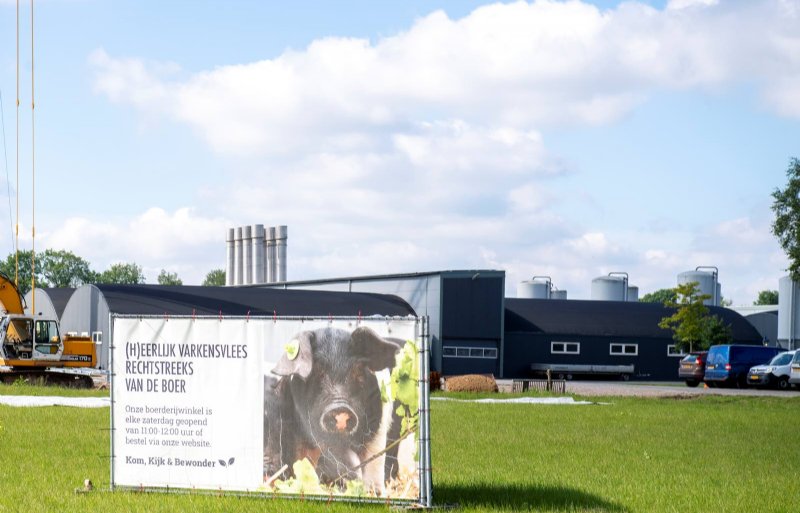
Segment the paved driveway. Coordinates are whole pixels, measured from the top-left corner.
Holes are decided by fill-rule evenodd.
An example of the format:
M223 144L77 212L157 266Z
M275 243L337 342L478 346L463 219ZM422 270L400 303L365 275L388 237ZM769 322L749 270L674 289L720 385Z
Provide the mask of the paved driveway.
M767 396L773 396L789 398L800 398L800 392L796 389L788 391L749 388L745 389L725 388L704 388L702 385L694 388L690 388L681 382L631 382L609 381L568 381L566 385L566 393L587 396L631 396L654 397L679 397L701 395Z

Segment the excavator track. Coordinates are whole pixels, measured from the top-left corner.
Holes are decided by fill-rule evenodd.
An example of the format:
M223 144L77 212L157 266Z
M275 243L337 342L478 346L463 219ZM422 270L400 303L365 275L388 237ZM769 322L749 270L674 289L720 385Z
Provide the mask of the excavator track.
M21 381L27 384L33 385L58 386L67 388L90 389L94 387L94 381L91 376L84 374L58 372L43 370L17 369L13 369L0 373L0 382L7 384L13 384Z

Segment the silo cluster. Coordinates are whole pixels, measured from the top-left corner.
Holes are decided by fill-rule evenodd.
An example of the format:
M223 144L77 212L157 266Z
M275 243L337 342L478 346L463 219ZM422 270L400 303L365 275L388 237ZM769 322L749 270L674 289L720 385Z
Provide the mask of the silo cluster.
M226 286L282 282L287 280L287 248L288 230L286 225L266 227L262 224L256 224L228 229L226 239L227 262L226 273Z

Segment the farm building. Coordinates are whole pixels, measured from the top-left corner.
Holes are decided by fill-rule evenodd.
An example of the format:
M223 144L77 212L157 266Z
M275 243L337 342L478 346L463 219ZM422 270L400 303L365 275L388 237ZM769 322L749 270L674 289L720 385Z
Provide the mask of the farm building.
M503 307L505 283L505 272L493 270L452 270L429 272L367 276L290 282L244 287L259 290L266 288L317 290L333 290L345 292L368 292L395 295L405 300L419 316L427 316L429 320L429 332L431 339L431 369L446 375L475 373L490 374L503 377Z
M564 371L566 365L595 366L589 370L628 375L637 379L675 379L679 354L675 353L671 333L658 327L659 320L671 313L663 305L630 301L593 300L531 299L505 298L505 272L494 270L451 270L427 272L339 278L225 287L134 285L87 285L75 290L60 316L63 332L89 333L98 345L100 368L107 369L110 314L205 315L241 316L246 315L400 316L415 315L428 318L428 332L431 342L430 368L446 376L471 373L492 374L501 378L526 378L534 375L534 371L558 365L564 374L581 374L576 371ZM754 326L733 310L710 306L711 311L732 326L735 343L761 344L766 340Z
M556 374L571 375L595 373L658 380L675 379L679 360L683 355L676 352L670 331L658 327L659 320L673 312L661 304L636 302L534 299L509 299L505 299L505 344L504 375L511 377L528 377L549 368ZM711 306L710 311L731 326L734 342L742 344L761 344L762 338L757 330L740 315L732 310Z
M341 317L396 316L403 317L415 314L413 310L403 299L389 295L363 293L347 294L332 292L256 289L221 287L140 285L84 285L77 289L64 310L61 323L62 331L89 332L97 345L99 368L108 369L110 329L110 314L134 315L196 316L328 316Z

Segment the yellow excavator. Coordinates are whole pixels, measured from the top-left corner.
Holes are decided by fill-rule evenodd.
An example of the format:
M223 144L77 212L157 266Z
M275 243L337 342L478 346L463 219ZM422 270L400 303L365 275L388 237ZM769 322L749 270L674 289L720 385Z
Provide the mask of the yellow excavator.
M68 371L80 368L91 368L96 366L97 357L94 343L89 337L68 335L62 337L57 320L40 318L24 314L24 300L13 280L0 272L0 366L10 367L7 371L0 372L0 379L4 382L14 381L21 378L28 381L39 380L52 384L59 384L80 387L91 387L93 383L90 376Z

